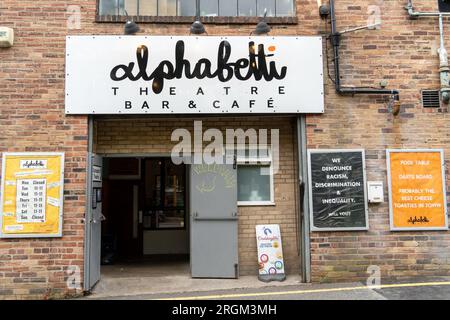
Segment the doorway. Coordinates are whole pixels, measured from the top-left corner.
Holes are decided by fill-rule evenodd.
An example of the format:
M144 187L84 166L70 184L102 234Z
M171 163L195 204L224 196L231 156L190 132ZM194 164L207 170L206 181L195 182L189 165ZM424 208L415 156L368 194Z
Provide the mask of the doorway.
M166 277L181 276L186 279L193 278L239 278L238 252L237 171L236 161L227 161L223 164L175 164L170 157L94 156L100 162L92 168L92 181L97 181L90 193L90 215L95 211L100 218L89 221L99 227L87 240L92 248L86 255L90 258L87 262L89 273L97 275L87 288L91 290L101 277L101 281L95 290L107 291L119 286L141 281L143 286L151 284L154 277Z
M154 276L160 274L189 274L189 226L187 212L187 192L186 165L176 165L167 157L105 157L103 161L103 207L102 211L105 218L102 224L102 251L101 256L102 266L101 270L102 278L140 276Z

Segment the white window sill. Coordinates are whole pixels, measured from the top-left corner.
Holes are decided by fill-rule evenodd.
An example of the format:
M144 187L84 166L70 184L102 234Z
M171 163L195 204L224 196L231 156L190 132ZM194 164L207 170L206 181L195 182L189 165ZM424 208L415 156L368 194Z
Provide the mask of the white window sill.
M238 201L237 204L239 206L275 206L275 202L271 201Z

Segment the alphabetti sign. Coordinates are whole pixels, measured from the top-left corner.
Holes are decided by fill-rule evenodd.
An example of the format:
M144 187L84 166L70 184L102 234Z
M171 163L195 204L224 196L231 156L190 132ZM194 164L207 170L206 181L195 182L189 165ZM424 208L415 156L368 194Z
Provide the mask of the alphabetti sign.
M193 37L135 36L68 36L66 42L66 114L133 114L252 113L322 113L324 109L322 52L322 37Z
M364 150L309 150L310 195L311 231L350 230L368 230L366 193L365 180L365 171Z

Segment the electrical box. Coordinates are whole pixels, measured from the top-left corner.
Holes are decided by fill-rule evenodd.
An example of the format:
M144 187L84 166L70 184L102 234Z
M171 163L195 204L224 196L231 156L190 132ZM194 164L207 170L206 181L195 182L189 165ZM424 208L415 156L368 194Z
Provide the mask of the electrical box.
M1 27L0 25L0 47L13 47L14 35L13 29L6 27Z
M371 203L381 203L384 201L383 182L381 181L369 181L367 182L368 196L368 202Z

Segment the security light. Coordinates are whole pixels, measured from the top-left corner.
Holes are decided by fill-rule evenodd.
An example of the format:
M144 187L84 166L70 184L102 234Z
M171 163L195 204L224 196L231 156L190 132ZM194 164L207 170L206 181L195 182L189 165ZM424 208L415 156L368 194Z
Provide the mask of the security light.
M206 33L205 27L204 26L200 20L200 5L199 0L196 0L196 15L195 20L192 24L190 28L190 34L193 34L198 35Z
M270 26L267 24L266 19L267 14L267 10L265 7L263 19L257 25L255 29L251 34L259 35L268 34L271 30Z
M125 13L127 18L124 28L124 34L127 35L132 35L136 33L140 30L139 26L131 19L130 19L126 10L125 9Z
M322 19L323 19L327 18L330 13L330 8L326 5L321 5L319 8L319 14Z

